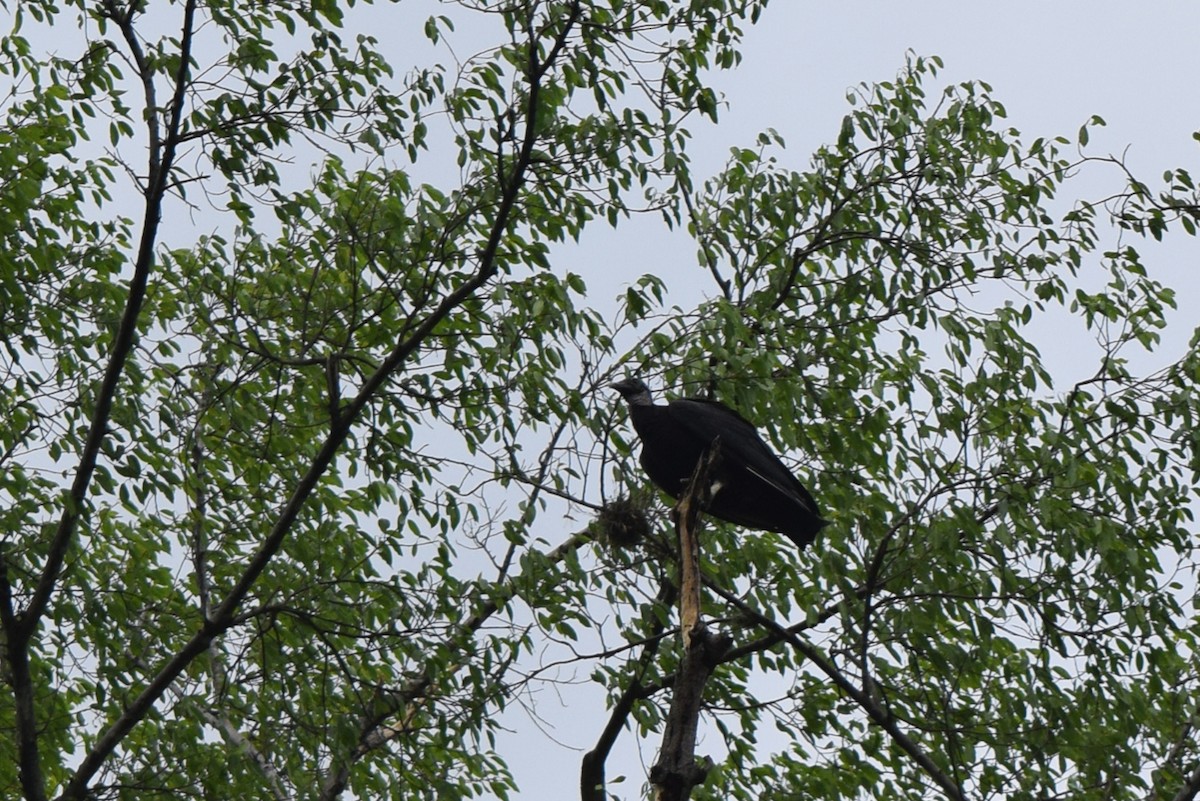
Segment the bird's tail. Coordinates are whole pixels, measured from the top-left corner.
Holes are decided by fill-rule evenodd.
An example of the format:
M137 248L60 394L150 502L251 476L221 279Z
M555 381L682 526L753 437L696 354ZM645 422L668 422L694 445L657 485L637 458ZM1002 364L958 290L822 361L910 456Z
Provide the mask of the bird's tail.
M781 532L790 539L802 550L814 542L819 532L831 522L820 518L816 518L815 524L790 531Z

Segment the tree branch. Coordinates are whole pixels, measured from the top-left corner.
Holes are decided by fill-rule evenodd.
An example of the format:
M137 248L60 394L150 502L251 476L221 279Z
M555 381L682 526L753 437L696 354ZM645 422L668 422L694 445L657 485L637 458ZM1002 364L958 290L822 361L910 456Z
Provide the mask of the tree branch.
M1183 726L1183 730L1170 751L1162 761L1160 766L1166 766L1174 762L1182 762L1181 756L1191 741L1195 728L1190 721ZM1186 777L1183 784L1173 797L1171 801L1192 801L1200 791L1200 765L1197 765ZM1164 796L1160 788L1151 785L1146 796L1147 801Z
M418 327L406 342L412 343L411 348L398 347L364 385L358 396L347 407L343 418L348 423L359 415L367 399L433 330L440 321L497 273L496 255L532 159L537 136L541 80L560 54L581 12L580 4L575 1L545 60L538 61L536 41L531 34L526 75L529 85L525 114L526 123L517 159L510 176L505 176L498 167L497 183L502 189L501 200L475 277L445 298L431 317ZM340 796L348 781L350 769L362 756L383 745L405 731L417 708L432 686L432 676L427 672L400 691L388 693L379 707L368 712L364 717L358 744L324 780L319 797L323 801L332 801ZM461 630L473 633L500 607L499 599L493 598L484 603L482 608L462 625ZM551 559L558 559L584 542L586 536L577 534L550 554ZM386 726L385 722L403 711L399 726Z
M580 782L581 801L606 801L605 784L605 763L619 733L623 729L635 703L642 698L642 679L658 651L662 641L662 633L666 627L666 617L657 617L638 660L630 682L614 706L607 723L595 745L582 759ZM673 605L676 592L675 585L664 577L656 602L656 607Z
M161 151L151 147L149 181L146 188L142 234L124 311L114 340L110 357L96 400L79 466L48 552L47 560L28 607L20 619L18 641L13 645L24 649L32 637L54 591L84 506L88 488L96 466L101 444L107 432L107 424L112 412L117 386L132 348L149 278L154 266L154 252L169 173L174 162L191 60L191 49L197 0L187 0L180 43L180 60L166 138L161 143ZM132 8L125 20L118 20L126 39L136 41L132 26ZM147 105L151 137L157 137L157 124L154 119L155 107ZM143 81L153 81L143 58L139 65ZM154 97L152 84L145 100L151 104Z
M966 801L960 785L948 776L916 742L901 730L895 718L868 692L857 687L813 645L801 639L736 596L708 580L706 585L731 604L791 645L828 677L840 689L853 699L867 714L869 718L886 732L901 750L908 754L943 791L946 797L952 801Z
M720 441L717 437L709 446L699 461L676 508L676 520L680 546L681 577L679 598L683 656L674 688L671 707L665 723L662 748L657 763L650 769L649 778L655 789L655 801L687 801L694 787L704 781L711 766L707 758L698 765L695 758L695 745L704 686L731 642L726 634L710 634L701 616L701 604L698 529L700 510L708 504L711 493L711 476L720 460Z
M538 129L537 111L540 100L541 79L560 52L581 10L576 2L545 62L538 62L536 48L531 43L528 75L530 83L527 107L527 124L518 157L507 180L501 182L504 188L475 274L443 298L407 338L397 344L346 407L343 416L333 424L320 450L288 499L274 525L222 603L184 646L168 661L111 725L99 736L62 793L62 799L84 799L88 783L123 738L139 722L173 682L222 633L232 625L238 608L281 546L314 489L340 449L355 422L382 387L417 350L447 316L494 277L499 269L496 258L531 162ZM190 35L196 0L189 0L186 11L186 23L181 64L190 63ZM168 137L166 150L174 155L175 132ZM178 87L176 110L182 103L182 87ZM180 82L186 77L185 67L181 67ZM164 183L165 167L158 183Z
M406 732L420 707L434 691L434 678L430 667L401 689L381 693L370 708L362 716L356 745L325 777L318 798L322 801L333 801L341 795L347 785L352 767L363 757ZM447 636L447 641L452 641L465 633L472 635L479 631L487 621L516 595L522 579L520 575L510 579L501 587L491 584L479 587L476 600L479 605L475 612ZM578 532L544 555L547 561L558 562L591 539L586 532ZM462 665L452 666L444 672L455 673Z
M46 790L41 769L34 705L34 685L29 663L29 652L27 647L14 648L13 644L19 637L19 627L13 604L12 591L8 570L8 543L0 543L0 633L0 645L3 649L3 657L0 661L0 669L5 668L3 679L12 689L14 705L17 746L17 767L22 791L26 801L45 801Z
M166 138L160 141L154 101L153 77L133 33L132 12L124 17L113 16L133 50L143 84L147 87L147 121L151 141L148 182L145 188L145 204L141 238L126 301L88 427L88 432L71 487L63 502L63 510L49 546L45 562L26 610L17 615L8 598L6 634L8 656L17 682L28 683L28 693L17 695L22 782L26 796L34 800L46 797L37 750L37 724L32 704L32 677L28 674L30 645L57 586L77 528L113 408L117 387L133 345L150 275L155 263L154 252L168 176L174 160L191 58L191 46L197 0L188 0L184 9L184 20L180 43L181 55Z
M1171 801L1192 801L1200 791L1200 765L1189 774L1184 784L1179 790Z

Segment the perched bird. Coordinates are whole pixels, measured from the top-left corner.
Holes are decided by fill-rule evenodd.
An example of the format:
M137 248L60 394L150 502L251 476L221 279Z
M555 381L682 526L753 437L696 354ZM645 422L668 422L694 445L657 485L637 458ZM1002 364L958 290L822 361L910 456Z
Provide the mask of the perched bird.
M804 549L828 522L821 518L814 498L760 437L754 426L734 410L717 401L701 399L675 399L664 406L653 404L649 387L640 379L630 378L610 385L628 402L632 423L642 442L640 462L653 483L675 499L682 494L701 456L715 438L720 437L721 457L715 469L713 497L706 511L714 517L745 527L784 534Z

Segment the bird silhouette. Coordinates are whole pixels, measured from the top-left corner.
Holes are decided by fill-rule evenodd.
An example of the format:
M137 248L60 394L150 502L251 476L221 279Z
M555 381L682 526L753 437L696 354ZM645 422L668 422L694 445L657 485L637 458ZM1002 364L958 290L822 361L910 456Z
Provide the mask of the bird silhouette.
M653 483L673 498L679 499L705 450L719 437L722 454L714 472L712 499L705 511L714 517L743 527L785 534L803 550L829 521L822 519L814 497L760 437L754 425L731 408L717 401L697 398L672 400L666 405L654 405L649 387L641 379L629 378L610 385L628 402L631 421L642 443L640 463Z

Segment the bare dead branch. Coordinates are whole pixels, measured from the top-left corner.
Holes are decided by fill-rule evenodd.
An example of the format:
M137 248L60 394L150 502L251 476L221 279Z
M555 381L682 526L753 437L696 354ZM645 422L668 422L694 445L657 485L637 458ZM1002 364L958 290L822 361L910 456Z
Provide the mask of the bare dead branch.
M673 691L671 707L665 723L662 746L658 760L650 770L649 779L655 790L655 801L686 801L695 786L703 782L711 766L707 758L698 764L695 758L695 746L704 686L731 642L727 635L710 633L701 616L701 604L698 530L700 510L708 504L711 493L711 477L720 459L720 438L714 440L700 460L676 508L676 517L680 548L681 582L679 599L683 656Z

